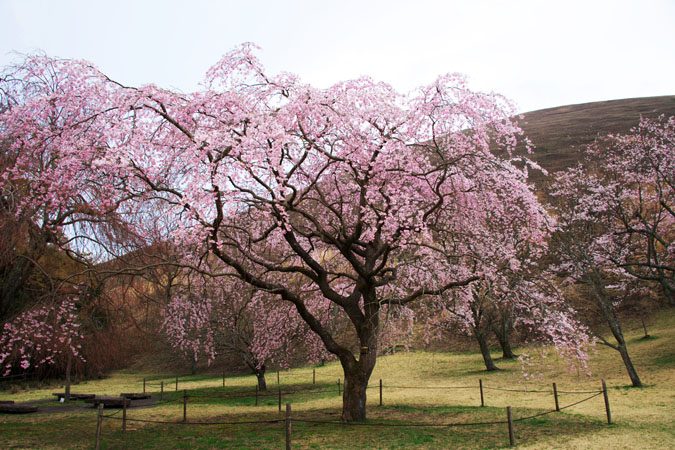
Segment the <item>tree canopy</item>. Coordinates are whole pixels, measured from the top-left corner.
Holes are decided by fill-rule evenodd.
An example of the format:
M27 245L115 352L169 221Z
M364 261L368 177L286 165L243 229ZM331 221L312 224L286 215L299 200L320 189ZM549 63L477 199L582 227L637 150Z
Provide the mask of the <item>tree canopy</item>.
M15 191L20 183L28 193L16 206L18 212L40 215L35 221L60 238L53 242L78 255L116 254L116 236L123 231L142 243L156 237L157 220L170 222L165 238L182 250L181 265L214 278L233 277L290 305L329 351L339 359L345 372L343 420L365 420L366 387L378 355L382 308L402 308L423 297L440 296L479 280L496 278L496 263L516 270L522 264L523 247L545 247L547 216L527 182L526 159L512 155L521 134L509 104L501 95L473 92L460 74L447 75L404 96L387 85L364 77L321 89L313 88L292 74L268 75L256 57L254 45L245 45L229 53L208 71L202 90L187 94L152 86L128 87L114 81L86 62L30 57L0 82L4 112L0 115L3 149L12 163L1 179L3 191ZM327 304L353 326L354 342L341 341L332 329ZM484 239L496 228L518 230L507 239Z

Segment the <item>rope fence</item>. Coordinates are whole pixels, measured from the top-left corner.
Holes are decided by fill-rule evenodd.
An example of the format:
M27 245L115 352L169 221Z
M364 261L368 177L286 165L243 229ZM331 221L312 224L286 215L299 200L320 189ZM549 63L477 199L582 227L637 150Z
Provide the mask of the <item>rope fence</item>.
M199 380L180 380L176 376L173 382L167 381L151 382L144 378L143 380L144 394L146 391L146 387L160 387L160 391L169 392L168 388L173 387L173 391L178 391L179 380L185 383L190 383L199 382ZM475 389L475 386L418 386L396 385L384 384L382 388L393 389L443 390L466 389ZM217 398L238 397L245 397L254 395L245 392L233 393L226 393L221 390L211 389L202 389L197 393L192 395L219 397ZM510 392L551 394L554 391L550 389L519 389L484 386L483 390ZM298 393L308 393L312 392L321 393L334 392L330 389L326 389L324 386L315 388L305 388L289 391L281 391L285 395L290 395ZM558 394L590 394L598 391L569 391L557 390ZM259 390L258 396L277 396L276 391L271 394L271 389L267 391ZM312 373L312 385L316 384L315 368L313 371L303 370L302 373ZM366 389L374 389L378 387L370 385ZM277 371L277 380L279 380L279 372ZM336 384L340 385L340 378Z
M252 397L247 393L227 394L220 391L204 391L187 394L187 390L183 391L182 398L161 399L160 404L183 402L183 421L156 420L127 417L126 401L122 410L107 415L103 415L103 405L99 404L98 410L95 448L100 449L102 421L106 419L122 421L122 432L126 431L128 422L132 422L169 425L198 426L228 426L285 423L286 448L290 450L292 423L301 424L378 427L411 428L443 428L500 425L508 424L509 444L515 446L514 422L521 422L561 411L579 405L603 394L608 424L612 423L606 384L602 379L602 390L588 391L558 391L556 383L552 383L552 390L536 389L510 389L484 386L481 378L479 385L481 400L481 407L485 406L484 390L538 394L542 393L553 394L555 399L555 409L545 411L513 419L511 406L506 406L506 420L467 422L435 423L418 422L414 423L360 422L346 422L330 420L319 420L291 417L291 403L286 403L286 417L282 419L210 422L188 421L187 416L188 398L241 398ZM414 386L386 385L379 379L380 406L383 405L383 389L415 389L424 390L476 389L476 386ZM279 412L281 412L282 395L308 394L329 392L334 393L335 389L312 388L289 391L282 391L280 384L276 393L265 393L264 396L277 396L279 400ZM559 403L558 394L593 394L580 400L561 407ZM260 394L256 388L256 404ZM375 388L379 386L369 386L366 388ZM337 384L340 391L340 379ZM163 388L163 382L159 385Z
M283 389L278 383L276 390L260 391L256 384L254 392L224 392L220 390L209 389L192 392L191 396L199 398L205 398L209 399L216 398L220 399L237 398L241 399L254 398L257 407L261 398L268 398L277 397L279 413L282 409L282 397L287 397L292 395L334 393L334 389L323 386L311 387L303 387L293 390ZM555 411L560 411L559 395L590 394L595 394L603 391L562 391L557 389L556 383L552 383L552 389L530 389L526 388L520 389L485 386L480 378L478 387L480 392L481 407L485 407L485 391L494 391L533 394L552 394L555 402ZM477 386L423 386L393 385L385 384L379 379L379 405L383 406L384 394L384 389L399 390L403 389L416 390L464 390L475 389ZM154 383L150 385L160 385L160 401L164 400L164 382L160 380L160 384ZM342 395L343 386L339 377L337 383L337 394ZM378 386L369 385L365 389L377 389ZM317 384L314 370L313 373L313 385ZM607 403L608 421L612 422ZM145 392L147 381L143 378L143 387ZM176 392L178 384L178 377L175 377ZM279 383L279 371L276 378Z
M194 425L198 426L221 425L234 425L257 424L270 424L283 422L284 419L257 420L255 421L237 421L215 422L198 422L190 421L192 422L174 421L165 421L145 419L139 419L127 418L126 421L129 422L150 423L155 424L182 425ZM119 417L103 416L105 418L113 418L116 420L125 420Z
M539 390L517 389L497 388L493 387L484 387L484 389L489 390L499 391L510 392L531 393L548 393L548 394L552 393L552 391L546 390Z

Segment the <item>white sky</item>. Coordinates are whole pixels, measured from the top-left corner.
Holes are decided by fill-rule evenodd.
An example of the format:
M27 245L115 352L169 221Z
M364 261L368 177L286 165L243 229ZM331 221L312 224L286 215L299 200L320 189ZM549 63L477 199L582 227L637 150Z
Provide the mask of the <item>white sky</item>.
M308 1L240 0L235 1L167 0L161 1L125 0L0 0L0 67L18 58L12 52L30 53L41 50L52 56L90 60L113 79L132 85L151 83L188 92L196 89L207 69L223 54L242 42L254 42L263 48L259 56L269 72L290 71L318 87L327 87L334 82L366 75L391 84L403 93L430 82L439 74L458 71L469 76L472 89L500 92L515 102L521 112L555 106L611 99L675 94L675 0L596 1L558 0L375 1L361 0Z

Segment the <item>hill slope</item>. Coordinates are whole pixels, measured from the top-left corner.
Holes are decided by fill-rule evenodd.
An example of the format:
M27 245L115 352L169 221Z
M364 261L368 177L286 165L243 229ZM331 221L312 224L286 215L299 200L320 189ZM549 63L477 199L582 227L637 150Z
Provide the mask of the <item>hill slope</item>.
M551 108L524 113L518 124L536 147L530 157L550 172L561 170L574 164L579 158L584 145L592 143L596 137L612 133L625 133L638 124L641 117L653 118L663 114L667 116L675 116L675 96L659 96L588 103ZM543 176L533 173L532 181L539 182Z

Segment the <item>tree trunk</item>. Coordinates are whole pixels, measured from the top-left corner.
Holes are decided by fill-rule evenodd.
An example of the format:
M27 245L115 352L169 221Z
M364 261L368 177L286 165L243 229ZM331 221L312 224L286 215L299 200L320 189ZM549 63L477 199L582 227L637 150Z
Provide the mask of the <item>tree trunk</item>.
M634 387L641 387L643 386L635 368L631 360L626 347L625 344L621 344L616 348L620 353L629 376Z
M502 359L515 359L516 357L512 350L509 337L510 336L506 335L502 337L498 335L498 341L502 349Z
M621 356L629 376L634 387L642 387L642 383L632 362L628 353L627 346L618 321L615 316L612 316L613 320L609 320L610 328L618 344L615 346L610 346L619 352Z
M602 305L602 309L612 333L618 345L614 347L620 354L632 383L633 387L642 387L642 384L639 378L636 370L629 356L624 336L617 316L611 303L606 302Z
M629 356L625 340L620 323L610 297L606 293L604 284L599 276L595 273L595 277L591 280L594 294L596 301L600 307L612 334L618 345L614 346L606 342L608 346L615 349L620 353L629 376L634 387L642 387L642 384L637 374L637 372Z
M482 355L487 371L494 371L499 370L495 364L491 357L489 347L488 349L487 341L485 333L475 332L474 334L479 344Z
M642 387L642 383L632 362L629 356L625 340L618 318L615 313L613 306L605 304L603 306L603 313L604 313L611 331L618 345L616 346L610 346L617 350L620 354L632 383L633 387Z
M349 347L340 345L313 315L306 308L304 302L292 295L286 294L295 306L297 311L309 326L322 340L328 351L338 357L343 368L344 376L343 408L341 418L344 422L356 422L366 420L366 391L369 379L375 366L377 360L380 300L377 296L376 287L371 280L359 280L364 289L356 288L349 298L344 298L344 304L340 304L350 320L358 337L358 343L360 347L358 358ZM371 261L373 266L376 261Z
M350 370L345 369L344 373L345 377L344 383L342 420L346 422L366 421L366 392L371 371L364 371L360 362L356 362L355 367Z
M257 382L259 391L266 391L267 389L266 381L265 376L266 369L264 365L254 371L257 378Z
M510 342L509 329L509 322L502 320L497 326L493 327L493 331L497 339L502 350L502 359L515 359L516 357L512 350Z
M344 372L343 409L341 419L346 422L366 421L366 406L368 382L377 360L379 316L374 312L380 306L373 302L367 302L364 307L369 317L365 324L358 329L360 347L358 360L349 352L345 357L340 359Z
M72 358L72 354L69 350L68 352L66 370L65 386L65 390L64 401L70 401L71 383Z

